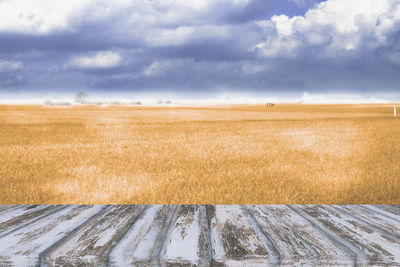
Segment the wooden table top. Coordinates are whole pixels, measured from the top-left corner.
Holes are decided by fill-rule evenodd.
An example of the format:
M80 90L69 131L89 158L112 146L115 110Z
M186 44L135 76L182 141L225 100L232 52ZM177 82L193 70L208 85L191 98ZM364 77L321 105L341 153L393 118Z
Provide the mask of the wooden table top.
M230 205L203 206L187 205L178 206L156 205L143 206L137 205L7 205L0 207L0 266L29 266L33 265L48 266L149 266L157 265L166 266L173 265L196 266L253 266L302 264L307 265L400 265L400 206L386 205Z

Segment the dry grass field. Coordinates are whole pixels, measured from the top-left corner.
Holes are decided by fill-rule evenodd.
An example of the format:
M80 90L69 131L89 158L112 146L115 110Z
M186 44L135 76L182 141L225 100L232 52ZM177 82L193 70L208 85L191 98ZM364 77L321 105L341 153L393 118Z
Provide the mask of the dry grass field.
M356 203L375 203L400 204L400 118L394 118L391 105L278 105L270 108L260 105L214 106L205 107L73 106L69 107L13 106L0 105L0 204L42 203L78 204L87 203L145 204L168 203L180 204L241 203L253 204Z

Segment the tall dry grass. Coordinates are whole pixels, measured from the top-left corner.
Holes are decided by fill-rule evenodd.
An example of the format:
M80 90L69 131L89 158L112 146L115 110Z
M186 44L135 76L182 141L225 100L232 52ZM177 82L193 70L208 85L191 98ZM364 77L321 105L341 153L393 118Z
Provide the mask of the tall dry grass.
M173 107L169 108L113 106L104 108L93 106L59 107L25 106L4 106L0 107L0 204L29 203L58 203L66 204L99 203L138 204L173 203L177 204L220 203L294 204L307 203L383 203L400 204L400 118L394 119L391 106L379 105L277 105L272 108L256 106Z

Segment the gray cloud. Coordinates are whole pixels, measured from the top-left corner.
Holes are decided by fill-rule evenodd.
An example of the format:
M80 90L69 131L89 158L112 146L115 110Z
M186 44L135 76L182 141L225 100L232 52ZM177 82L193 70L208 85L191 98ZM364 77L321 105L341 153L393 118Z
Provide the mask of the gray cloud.
M329 0L320 4L312 0L263 1L227 0L194 2L174 0L167 5L165 1L132 1L116 1L113 6L104 1L87 1L83 4L74 3L62 10L50 3L39 7L54 16L44 17L39 13L29 15L37 21L28 20L18 21L19 17L9 16L0 28L0 90L15 90L27 92L43 92L72 93L80 89L86 89L96 92L144 92L155 91L172 92L184 95L213 94L226 91L268 95L289 94L301 94L305 91L312 92L350 92L362 94L398 95L400 63L400 4L394 0L383 0L373 9L369 8L371 0ZM1 62L18 62L20 67L11 68L9 63L6 71L1 71ZM6 8L17 9L0 4L0 15ZM346 12L341 9L347 1ZM13 0L18 4L21 0Z

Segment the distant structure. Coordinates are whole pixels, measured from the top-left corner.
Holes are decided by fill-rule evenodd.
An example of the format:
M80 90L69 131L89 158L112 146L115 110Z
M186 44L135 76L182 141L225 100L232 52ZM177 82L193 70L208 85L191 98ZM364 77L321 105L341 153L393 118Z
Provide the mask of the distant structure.
M272 107L276 104L272 103L266 103L266 107L269 108L267 107Z
M55 101L50 98L51 97L46 97L43 103L45 105L59 105L64 106L69 105L72 103L65 101Z
M398 116L397 115L396 109L396 105L392 106L394 107L394 117Z
M162 99L158 99L157 102L157 104L162 104L163 102L163 100Z
M74 97L75 102L78 103L83 104L88 103L89 97L87 92L81 91L79 92L77 92Z
M165 104L171 104L173 102L171 100L167 100L166 99Z

